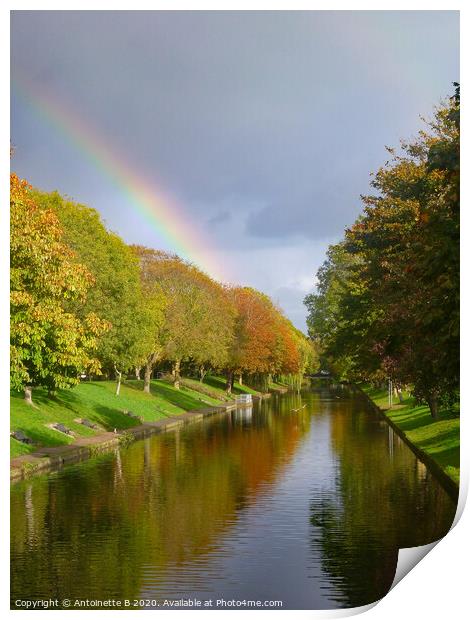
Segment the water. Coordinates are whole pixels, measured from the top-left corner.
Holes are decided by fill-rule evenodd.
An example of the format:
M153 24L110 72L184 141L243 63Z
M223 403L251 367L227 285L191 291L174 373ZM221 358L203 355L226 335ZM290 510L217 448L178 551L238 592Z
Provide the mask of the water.
M393 580L399 548L426 544L443 536L451 526L456 506L438 481L382 419L357 395L339 386L274 397L248 410L219 415L181 430L138 441L128 447L64 470L14 485L11 497L11 600L26 599L175 599L224 600L282 601L282 609L323 609L364 605L385 596Z

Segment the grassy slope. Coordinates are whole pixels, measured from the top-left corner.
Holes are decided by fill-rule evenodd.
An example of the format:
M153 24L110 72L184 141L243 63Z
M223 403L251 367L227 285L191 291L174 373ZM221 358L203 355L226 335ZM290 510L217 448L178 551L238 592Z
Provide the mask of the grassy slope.
M197 391L201 390L205 393L210 392L222 400L227 399L227 393L225 388L226 382L225 378L207 374L202 385L198 380L186 378L184 380L186 385ZM258 395L261 393L245 385L241 385L235 381L233 388L232 398L238 394L247 394ZM202 394L204 398L206 397Z
M187 411L219 404L219 400L185 387L176 391L171 385L158 380L152 382L150 395L142 392L142 383L135 380L122 385L119 398L114 395L115 382L85 382L70 390L60 390L55 400L48 399L44 390L38 389L34 390L33 399L37 407L31 407L26 404L20 394L13 394L11 400L11 430L20 430L34 441L35 445L29 446L10 438L11 457L31 452L41 445L54 446L73 442L73 438L47 427L49 423L61 422L79 436L90 436L97 432L75 422L74 418L85 418L99 425L103 430L122 429L139 424L138 420L134 420L123 414L126 409L140 416L147 421L157 420L163 417L176 415Z
M212 376L207 376L203 382L211 387L211 388L220 390L221 392L225 392L225 388L226 380L224 377ZM260 392L256 390L245 385L241 385L237 382L234 382L232 392L234 395L241 394L245 394L260 395Z
M460 453L460 420L457 411L442 412L437 420L433 420L428 407L423 405L415 405L413 397L406 398L402 404L393 404L392 409L388 408L388 398L386 389L382 390L362 385L363 390L406 435L410 441L433 459L454 481L459 482Z

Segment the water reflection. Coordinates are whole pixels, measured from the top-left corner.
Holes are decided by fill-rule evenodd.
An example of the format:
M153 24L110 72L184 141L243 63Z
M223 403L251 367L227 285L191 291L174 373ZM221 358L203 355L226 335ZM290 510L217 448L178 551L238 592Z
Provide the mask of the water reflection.
M248 407L244 408L241 408L234 412L234 421L239 424L246 425L250 425L252 421L253 411L253 407Z
M145 439L115 453L12 487L11 511L12 598L102 598L169 597L283 599L285 608L330 608L365 604L382 596L393 581L398 546L425 544L442 536L449 527L456 509L442 488L397 436L343 387L273 397L270 402L216 417L182 430Z
M438 539L449 530L455 511L455 507L444 489L434 481L427 469L413 454L396 433L387 425L385 430L379 417L364 409L362 401L353 398L334 413L331 438L333 448L338 457L339 470L336 479L336 493L318 497L311 500L311 544L313 553L320 550L322 565L329 577L329 585L334 582L338 592L332 596L342 606L358 606L373 602L387 593L393 580L399 548L422 545Z

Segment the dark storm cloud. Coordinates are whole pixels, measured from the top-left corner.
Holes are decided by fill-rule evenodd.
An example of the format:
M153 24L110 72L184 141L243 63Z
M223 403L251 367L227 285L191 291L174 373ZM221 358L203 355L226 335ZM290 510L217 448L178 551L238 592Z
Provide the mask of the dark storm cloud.
M252 236L302 234L307 237L339 234L357 208L357 194L366 189L368 172L381 160L383 145L398 139L397 130L406 131L408 108L429 109L429 90L445 94L455 76L430 43L420 49L438 20L444 36L443 45L452 34L456 15L406 14L341 13L75 12L18 12L13 15L12 54L14 72L27 73L30 78L65 99L124 150L132 161L192 204L221 200L231 193L269 205L261 212L249 215L248 230ZM342 204L337 197L331 202L331 188L337 186L339 177L345 189ZM432 62L434 77L430 81L426 67ZM416 65L416 72L400 64L405 62Z

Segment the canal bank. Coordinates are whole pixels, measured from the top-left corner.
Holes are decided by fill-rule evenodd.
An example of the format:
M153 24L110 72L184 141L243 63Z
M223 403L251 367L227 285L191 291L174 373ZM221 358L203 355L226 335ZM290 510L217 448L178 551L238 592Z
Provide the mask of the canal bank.
M405 398L402 403L396 403L389 407L387 399L387 389L375 389L371 386L363 384L355 387L367 400L371 407L381 414L397 434L402 438L421 461L433 472L456 502L459 498L459 470L460 438L459 419L453 414L448 412L443 415L442 419L433 420L428 408L423 405L418 407L411 397Z
M251 407L252 403L270 397L270 392L261 396L251 396L251 401L238 402L232 401L216 406L183 413L179 415L144 423L119 431L101 433L90 437L80 437L70 444L44 447L34 452L13 458L10 462L10 481L15 482L37 474L47 473L61 469L63 466L83 461L134 441L148 437L153 434L171 431L202 420L210 416L235 410Z
M168 420L185 414L203 411L228 405L244 394L249 394L254 400L265 395L247 386L234 385L233 395L225 393L225 379L215 376L207 376L204 383L184 377L180 389L176 389L168 380L152 380L149 392L143 391L143 381L129 380L122 384L119 397L115 393L115 381L83 381L72 390L58 390L54 396L50 396L45 389L38 388L34 390L33 405L29 405L20 393L12 392L10 400L10 458L15 460L15 468L24 464L28 470L35 469L38 464L37 460L18 459L39 452L42 459L48 453L74 458L77 453L87 454L83 447L93 446L93 451L98 451L101 443L113 446L117 441L116 435L123 437L122 441L128 441L132 434L128 432L140 425L162 421L166 426Z

